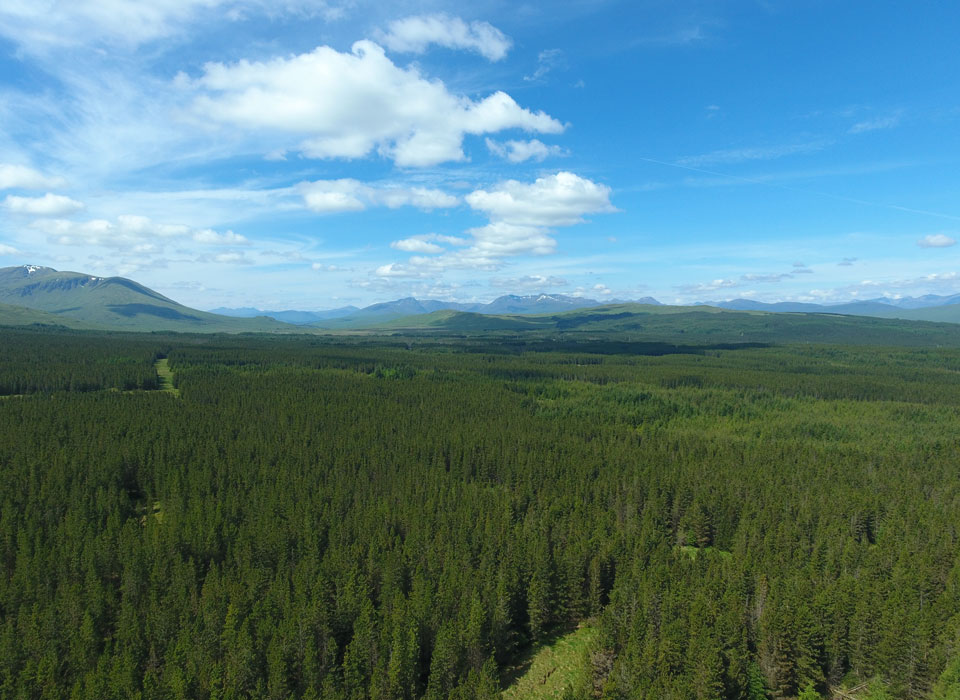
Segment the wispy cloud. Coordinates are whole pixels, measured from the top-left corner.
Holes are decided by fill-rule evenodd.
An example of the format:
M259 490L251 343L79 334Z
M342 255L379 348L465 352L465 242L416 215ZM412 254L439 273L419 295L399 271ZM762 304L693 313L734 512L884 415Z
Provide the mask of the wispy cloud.
M706 37L705 28L705 24L698 24L690 26L683 27L671 32L659 35L642 37L633 42L634 46L665 47L684 46L697 43L703 41Z
M894 114L862 121L855 123L847 132L851 134L857 134L866 132L893 128L899 125L901 118L900 112Z
M809 153L821 150L830 143L822 140L817 141L766 147L753 147L715 150L704 154L681 157L675 161L676 165L698 167L722 164L733 164L748 161L759 161L772 160L796 154Z
M542 50L538 55L536 70L531 75L525 76L523 80L533 82L541 80L550 72L563 64L563 52L558 48Z

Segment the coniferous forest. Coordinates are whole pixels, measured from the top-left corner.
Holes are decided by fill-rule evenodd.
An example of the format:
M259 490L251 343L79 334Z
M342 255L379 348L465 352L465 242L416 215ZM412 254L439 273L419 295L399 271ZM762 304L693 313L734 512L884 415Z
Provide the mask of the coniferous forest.
M3 329L0 346L0 696L12 698L494 698L526 652L585 625L595 629L567 698L721 699L802 698L959 698L960 684L960 357L959 349L797 344L758 346L676 346L607 341L503 341L490 338L129 335ZM172 372L175 391L163 390L154 364L162 359Z

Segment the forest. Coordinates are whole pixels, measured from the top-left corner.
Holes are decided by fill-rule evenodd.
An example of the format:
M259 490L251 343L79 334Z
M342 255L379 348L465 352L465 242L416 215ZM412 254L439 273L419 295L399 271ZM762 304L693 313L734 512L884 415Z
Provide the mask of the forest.
M792 343L714 344L639 343L601 334L578 340L471 337L128 334L3 328L0 342L0 696L7 698L176 698L497 699L522 656L572 630L591 628L580 662L584 672L564 690L567 699L960 699L960 348ZM157 361L166 359L177 393L161 390Z

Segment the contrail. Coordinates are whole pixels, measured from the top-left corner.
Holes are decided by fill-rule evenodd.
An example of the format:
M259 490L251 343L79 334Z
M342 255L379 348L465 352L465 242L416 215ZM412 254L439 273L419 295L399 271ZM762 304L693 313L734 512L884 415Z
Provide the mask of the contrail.
M719 177L728 178L745 182L799 193L819 196L862 205L890 209L955 221L960 221L960 216L951 215L906 207L898 205L881 203L838 195L826 192L793 187L769 182L763 180L713 171L700 168L662 161L645 157L637 157L638 160L660 165Z

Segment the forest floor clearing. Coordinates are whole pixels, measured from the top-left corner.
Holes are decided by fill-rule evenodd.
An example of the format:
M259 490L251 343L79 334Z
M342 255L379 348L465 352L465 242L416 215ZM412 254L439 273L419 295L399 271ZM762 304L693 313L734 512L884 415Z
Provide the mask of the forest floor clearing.
M582 685L585 680L584 676L589 673L589 660L588 651L590 644L597 634L597 629L591 626L582 626L571 632L555 638L542 645L532 648L518 666L517 670L523 674L515 678L502 693L504 700L562 698L570 687Z
M160 383L160 390L174 394L175 396L179 396L180 392L173 384L173 373L169 366L167 357L155 361L155 366Z

